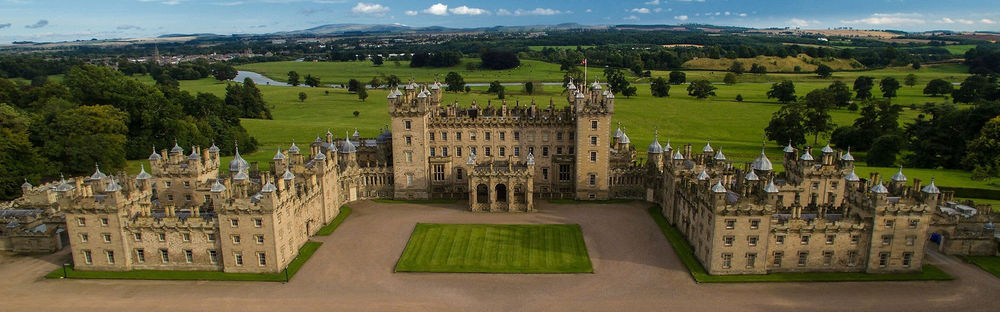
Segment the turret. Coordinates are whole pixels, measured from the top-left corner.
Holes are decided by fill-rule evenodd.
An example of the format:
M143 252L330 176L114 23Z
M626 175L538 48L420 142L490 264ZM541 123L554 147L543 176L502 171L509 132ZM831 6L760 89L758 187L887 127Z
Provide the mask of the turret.
M904 191L905 185L907 181L907 177L903 174L902 170L902 166L900 166L898 172L891 177L891 181L889 187L892 193L896 195L901 195Z
M152 176L144 170L144 164L140 164L141 171L135 178L140 190L145 191L152 189L152 181L151 183Z
M647 164L659 168L661 161L661 154L664 152L662 147L658 141L658 131L655 131L654 135L654 139L652 143L648 146L647 151L647 158L648 156Z

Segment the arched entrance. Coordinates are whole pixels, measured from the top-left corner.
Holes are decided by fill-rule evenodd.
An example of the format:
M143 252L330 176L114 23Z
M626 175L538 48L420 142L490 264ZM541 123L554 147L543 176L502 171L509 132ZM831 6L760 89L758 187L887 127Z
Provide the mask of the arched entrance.
M478 203L488 203L489 201L488 187L484 184L479 184L476 189L477 204Z
M502 184L497 184L495 188L496 194L496 202L507 202L507 189L506 185Z

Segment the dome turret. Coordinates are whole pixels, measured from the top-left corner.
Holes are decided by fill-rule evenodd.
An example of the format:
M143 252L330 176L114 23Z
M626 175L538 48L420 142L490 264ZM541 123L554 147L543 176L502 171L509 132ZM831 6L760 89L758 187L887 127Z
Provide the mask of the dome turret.
M249 169L249 165L247 161L243 159L238 150L238 146L235 146L235 153L234 158L230 161L229 166L229 172L240 172L245 171Z
M907 177L903 174L902 170L902 166L900 166L898 172L891 177L892 181L897 182L905 182L907 181Z

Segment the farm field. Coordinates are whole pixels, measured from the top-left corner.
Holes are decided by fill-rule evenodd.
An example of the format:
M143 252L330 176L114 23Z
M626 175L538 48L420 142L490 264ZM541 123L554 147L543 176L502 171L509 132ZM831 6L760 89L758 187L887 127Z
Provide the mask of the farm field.
M745 70L749 70L752 64L758 64L766 67L769 72L785 72L790 73L794 72L795 66L800 66L802 72L813 72L819 66L810 63L810 61L817 61L822 64L826 64L835 70L851 70L863 68L864 66L853 60L839 59L833 58L826 60L819 58L813 58L801 53L798 57L786 57L782 58L773 56L758 56L754 58L722 59L700 58L689 60L681 66L686 69L713 70L718 70L723 71L728 69L734 61L740 61L743 65Z
M592 273L593 269L583 238L580 226L575 224L526 224L522 225L508 224L434 224L418 223L415 228L395 268L395 272L503 273Z
M466 83L487 83L496 80L503 82L546 81L562 81L563 73L559 71L559 64L530 60L521 60L521 66L508 70L469 70L466 66L470 63L478 64L481 60L474 58L463 58L461 64L451 67L436 68L432 67L411 68L408 61L399 61L400 65L396 66L393 61L386 61L384 65L374 66L371 61L357 62L278 62L256 63L237 66L240 70L254 71L277 81L287 82L287 72L296 71L303 77L308 74L319 76L324 84L346 84L352 78L366 83L374 77L383 74L387 75L394 74L405 82L411 78L422 82L433 81L435 75L443 82L446 75L450 72L456 72L462 75Z

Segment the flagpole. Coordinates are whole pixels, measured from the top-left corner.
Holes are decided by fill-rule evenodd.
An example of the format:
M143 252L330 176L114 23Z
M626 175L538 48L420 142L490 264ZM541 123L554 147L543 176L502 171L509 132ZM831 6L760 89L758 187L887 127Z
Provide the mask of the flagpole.
M584 86L588 85L587 84L587 71L588 63L586 57L584 61L585 69L585 73Z

